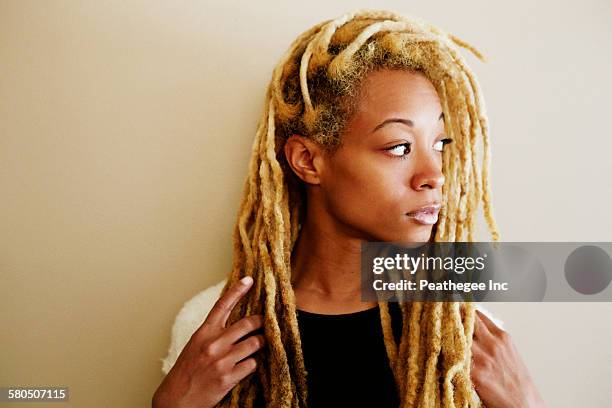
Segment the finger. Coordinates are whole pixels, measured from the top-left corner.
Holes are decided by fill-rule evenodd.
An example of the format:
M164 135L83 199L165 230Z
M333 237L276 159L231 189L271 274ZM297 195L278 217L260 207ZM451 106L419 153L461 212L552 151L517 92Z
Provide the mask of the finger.
M487 327L482 320L481 317L480 311L476 310L474 322L474 338L479 339L484 339L490 337L491 335Z
M470 371L470 377L472 381L475 388L479 390L481 386L485 385L487 374L486 366L484 358L479 356L473 356Z
M227 356L232 362L236 363L244 359L257 351L262 348L266 343L264 335L253 335L243 340L238 343L233 347L231 352Z
M485 351L480 343L474 342L471 351L472 351L471 360L471 375L477 375L486 368L486 363L487 355Z
M221 337L222 341L227 344L233 344L241 338L253 331L263 326L263 315L251 315L240 320L236 322L226 329Z
M492 334L499 335L502 330L488 317L482 312L479 310L477 310L478 314L481 319L481 320L489 332Z
M473 357L478 356L480 356L484 354L484 349L480 339L476 338L475 338L472 343L471 352Z
M220 327L224 327L231 312L242 296L249 290L252 285L253 281L252 277L246 276L236 283L222 296L216 301L204 323L207 324Z
M234 369L232 371L232 376L235 382L238 382L248 375L252 373L256 370L257 366L257 362L253 356L235 365Z

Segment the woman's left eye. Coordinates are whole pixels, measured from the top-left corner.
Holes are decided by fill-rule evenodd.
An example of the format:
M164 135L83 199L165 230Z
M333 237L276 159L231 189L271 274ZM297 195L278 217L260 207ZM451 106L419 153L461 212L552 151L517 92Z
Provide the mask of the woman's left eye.
M450 138L446 138L439 141L435 144L435 149L441 152L443 151L443 146L452 142L454 140Z

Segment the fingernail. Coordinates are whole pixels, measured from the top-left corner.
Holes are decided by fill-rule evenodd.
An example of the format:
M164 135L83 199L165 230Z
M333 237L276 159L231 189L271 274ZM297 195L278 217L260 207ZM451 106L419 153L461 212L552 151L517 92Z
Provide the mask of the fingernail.
M252 277L248 276L245 276L240 280L243 285L248 286L252 281Z

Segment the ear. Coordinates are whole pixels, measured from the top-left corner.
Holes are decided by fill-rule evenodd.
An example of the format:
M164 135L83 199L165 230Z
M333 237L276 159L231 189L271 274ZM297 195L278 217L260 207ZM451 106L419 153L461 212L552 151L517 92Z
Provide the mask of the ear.
M320 179L324 166L324 158L323 149L315 142L310 139L300 135L294 134L288 138L284 146L284 151L287 162L297 176L306 183L313 184L320 184Z

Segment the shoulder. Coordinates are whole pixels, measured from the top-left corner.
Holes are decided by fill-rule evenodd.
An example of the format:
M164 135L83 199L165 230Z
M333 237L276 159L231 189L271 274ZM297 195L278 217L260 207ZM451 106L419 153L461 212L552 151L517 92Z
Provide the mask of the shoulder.
M166 375L170 370L192 335L203 322L219 297L227 279L225 279L212 286L206 288L184 303L177 315L174 321L172 329L170 345L166 357L162 359L162 372Z

